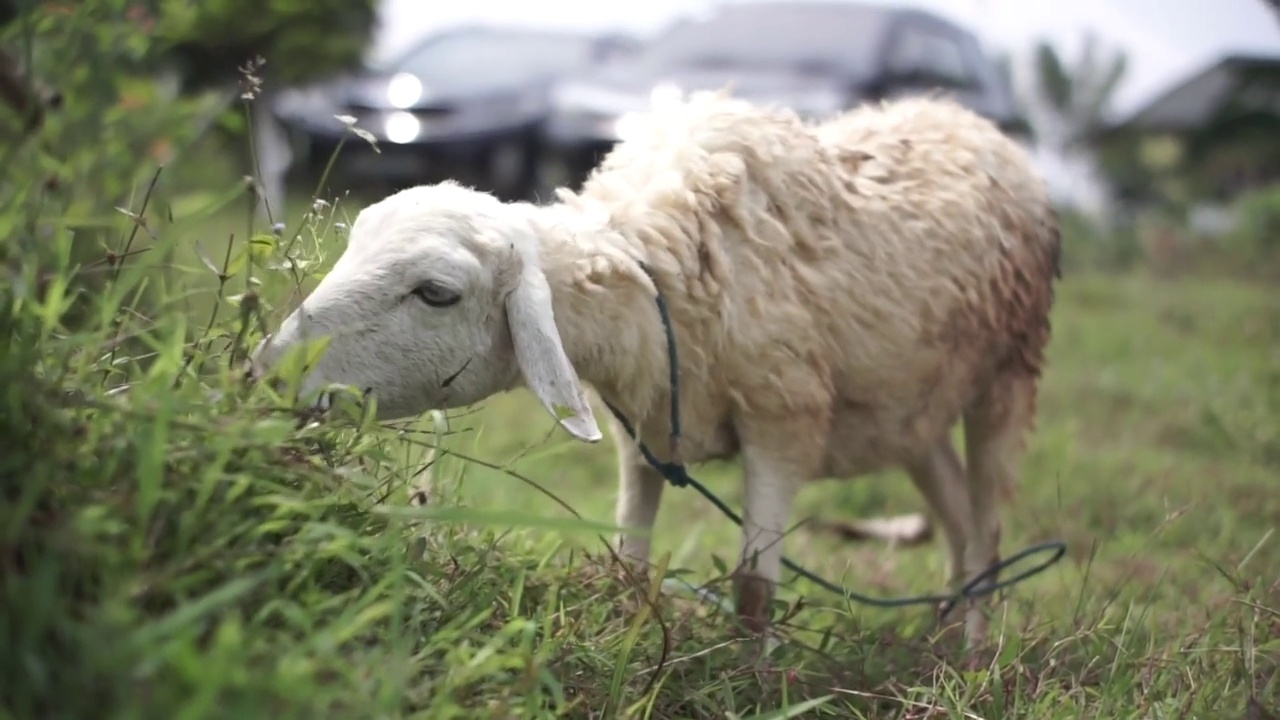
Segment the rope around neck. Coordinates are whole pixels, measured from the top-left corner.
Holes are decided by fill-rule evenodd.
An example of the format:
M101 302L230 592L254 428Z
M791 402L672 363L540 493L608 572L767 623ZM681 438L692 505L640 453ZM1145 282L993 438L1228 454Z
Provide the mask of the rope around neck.
M970 580L954 594L917 595L898 598L878 598L860 594L826 580L785 557L781 561L783 566L823 588L848 600L872 607L891 608L918 605L941 605L940 612L946 614L962 600L981 597L1018 583L1046 570L1065 556L1066 544L1061 541L1050 541L1028 547L1011 556L998 561ZM742 518L704 485L689 475L680 453L681 424L679 400L679 363L675 337L668 306L662 293L657 290L656 301L666 337L669 371L671 461L663 461L656 457L637 436L635 429L615 406L605 401L606 405L638 447L647 462L675 487L692 487L739 527L743 524ZM1046 560L1014 576L998 582L990 582L1003 571L1034 555L1053 552ZM642 264L642 269L653 278L648 268Z

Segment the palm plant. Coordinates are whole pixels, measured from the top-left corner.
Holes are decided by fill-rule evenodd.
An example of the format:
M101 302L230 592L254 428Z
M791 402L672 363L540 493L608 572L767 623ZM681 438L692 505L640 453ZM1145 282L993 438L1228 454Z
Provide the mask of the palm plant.
M1057 50L1048 42L1039 42L1035 49L1028 111L1035 117L1034 121L1043 140L1064 151L1071 152L1086 148L1089 139L1105 125L1110 104L1127 68L1127 58L1123 52L1117 50L1104 54L1095 35L1088 32L1084 38L1083 48L1073 64L1066 64Z

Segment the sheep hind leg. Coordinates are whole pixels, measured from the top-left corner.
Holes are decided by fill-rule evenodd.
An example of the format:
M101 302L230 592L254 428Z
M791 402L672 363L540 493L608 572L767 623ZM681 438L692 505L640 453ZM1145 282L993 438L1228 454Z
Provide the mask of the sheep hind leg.
M974 578L1000 560L999 546L1001 535L1000 503L1002 496L1016 486L1025 449L1025 437L1033 422L1036 385L1034 377L1016 372L1006 372L999 375L966 411L964 420L969 489L974 531L964 551L964 571L967 580ZM965 640L969 647L986 645L988 630L987 603L980 599L965 602ZM995 584L997 577L992 575L982 585Z
M932 516L942 527L948 554L948 585L954 593L963 586L965 578L965 552L974 528L973 514L965 471L953 442L948 436L920 456L905 463L905 468L913 483L925 499ZM949 624L955 619L959 606L940 618L943 624Z

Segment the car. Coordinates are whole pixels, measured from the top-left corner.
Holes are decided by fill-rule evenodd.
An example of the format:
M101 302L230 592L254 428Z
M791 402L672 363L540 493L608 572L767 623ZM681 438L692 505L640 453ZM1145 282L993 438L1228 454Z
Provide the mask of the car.
M361 71L310 86L281 91L273 109L306 173L314 175L325 167L339 142L347 135L334 170L364 179L383 180L400 186L449 178L490 190L505 198L524 198L530 193L540 136L538 129L547 114L549 88L557 77L627 46L626 38L516 27L472 25L435 32L386 61L367 62ZM340 116L346 116L377 139L379 151L355 138Z
M679 21L630 52L564 76L551 90L549 115L544 125L538 183L542 195L557 186L577 187L613 144L623 137L632 114L647 108L661 96L730 86L732 94L760 103L784 105L809 118L823 118L867 101L941 88L1014 135L1027 131L1007 80L971 32L942 17L923 10L855 2L759 0L721 4L703 16Z

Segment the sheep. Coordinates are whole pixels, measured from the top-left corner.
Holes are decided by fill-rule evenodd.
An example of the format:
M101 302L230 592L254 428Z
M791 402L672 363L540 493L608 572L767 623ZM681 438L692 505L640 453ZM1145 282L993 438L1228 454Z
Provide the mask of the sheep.
M999 560L999 495L1014 486L1034 418L1061 250L1057 218L1024 150L988 121L943 96L916 96L866 105L822 123L805 122L790 110L755 105L722 92L697 93L644 115L626 140L616 145L576 192L561 187L550 204L509 203L450 181L404 189L362 210L350 230L348 246L319 286L253 351L252 372L260 377L287 349L306 339L329 337L327 350L305 373L303 393L337 382L375 396L379 418L409 417L429 409L461 407L524 385L568 433L587 443L603 438L585 387L621 411L656 456L670 460L666 338L654 299L666 298L680 355L683 461L741 458L744 472L743 533L734 589L737 616L750 633L769 629L768 608L780 577L781 542L798 488L808 479L856 477L890 467L903 468L944 530L953 589ZM613 421L620 475L616 514L618 553L641 572L648 568L652 529L665 483ZM957 604L969 645L981 644L989 633L985 607L972 601ZM949 436L960 421L965 431L967 470Z

